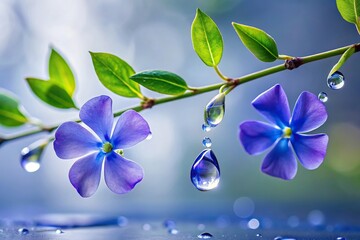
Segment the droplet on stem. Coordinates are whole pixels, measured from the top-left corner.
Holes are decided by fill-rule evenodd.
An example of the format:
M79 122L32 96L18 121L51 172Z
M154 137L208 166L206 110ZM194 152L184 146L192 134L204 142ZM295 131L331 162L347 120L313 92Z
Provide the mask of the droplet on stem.
M191 171L191 180L193 184L198 190L202 191L206 191L211 190L217 187L219 183L220 179L220 170L218 162L215 155L211 149L204 149L199 155L192 166Z
M214 98L210 100L210 102L206 105L204 113L204 119L206 124L211 127L216 127L223 119L225 112L225 95L226 94L222 93L217 94Z
M336 90L340 89L344 86L345 82L344 80L345 80L344 76L341 72L337 71L336 70L329 78L328 76L327 83L328 87L334 90Z

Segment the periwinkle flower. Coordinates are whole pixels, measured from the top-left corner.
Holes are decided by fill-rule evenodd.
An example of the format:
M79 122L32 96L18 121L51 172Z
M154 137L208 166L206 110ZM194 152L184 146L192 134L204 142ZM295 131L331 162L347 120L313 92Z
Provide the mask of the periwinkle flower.
M134 162L123 157L117 152L130 147L144 140L150 133L149 125L136 111L128 110L121 115L113 129L113 125L114 119L112 109L112 101L110 97L106 96L98 96L85 103L80 110L79 116L85 127L78 123L74 122L65 122L58 128L55 135L54 147L57 157L64 159L71 159L78 158L71 168L69 174L70 181L82 197L89 197L95 193L98 187L101 176L102 166L104 163L104 176L106 184L110 190L118 194L126 193L132 190L143 178L143 168Z
M272 124L256 121L246 121L240 124L240 131L239 138L246 152L252 155L260 154L275 144L273 149L268 153L263 161L261 169L266 174L287 180L295 178L297 170L297 163L294 152L301 163L306 169L312 170L318 168L325 158L328 141L328 136L325 134L319 134L305 135L304 133L314 130L321 126L327 120L327 112L323 103L313 94L309 92L302 92L298 98L291 116L287 97L283 89L279 84L260 94L251 104ZM293 152L290 146L290 142L294 150Z

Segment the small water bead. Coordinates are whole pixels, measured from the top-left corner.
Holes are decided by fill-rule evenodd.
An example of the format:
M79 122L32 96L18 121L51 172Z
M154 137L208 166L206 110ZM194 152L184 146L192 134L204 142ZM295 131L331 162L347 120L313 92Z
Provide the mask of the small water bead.
M327 83L328 87L334 90L336 90L340 89L344 86L345 82L345 79L342 73L338 71L335 71L329 78L328 76Z
M204 117L205 123L211 127L215 127L222 121L225 114L225 95L224 93L220 93L210 100L210 102L206 105L204 113Z
M258 233L257 235L256 233L256 237L262 237L262 234Z
M191 171L191 180L193 184L198 190L202 191L206 191L211 190L217 187L219 183L220 179L220 170L218 162L215 155L211 149L204 149L199 155L192 166Z
M203 146L209 148L212 146L212 141L209 137L205 137L202 142Z
M209 239L213 237L213 235L207 232L206 232L199 234L197 237L200 239Z
M211 127L205 123L202 125L202 130L205 132L209 132L211 129Z
M64 232L60 229L56 229L55 232L57 234L63 234Z
M346 240L346 238L344 237L337 237L336 240Z
M328 101L328 97L327 93L323 92L321 92L318 94L318 98L321 102L325 102L324 103Z
M172 235L175 235L179 233L179 231L175 228L170 228L169 230L168 228L168 233Z
M49 140L47 139L42 139L40 140L35 142L27 147L23 148L21 152L21 165L24 170L28 172L35 172L39 169L41 165L40 164L41 156L45 148L49 142Z
M30 233L30 231L26 228L19 228L18 231L19 234L22 235L26 235Z

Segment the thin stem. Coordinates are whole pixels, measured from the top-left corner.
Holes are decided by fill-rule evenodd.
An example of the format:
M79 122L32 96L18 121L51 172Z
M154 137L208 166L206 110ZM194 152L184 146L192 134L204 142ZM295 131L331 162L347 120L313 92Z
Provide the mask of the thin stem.
M222 74L222 73L218 67L219 66L215 66L214 68L216 72L221 79L225 81L230 81L231 79Z
M239 77L234 79L228 78L221 74L221 73L217 67L214 68L222 79L227 81L227 83L220 83L203 87L193 88L181 95L151 99L146 98L141 104L118 111L114 113L114 117L120 116L124 112L128 110L132 109L138 112L152 107L158 105L169 102L202 94L208 92L220 89L223 86L228 87L225 94L227 94L238 86L244 83L269 75L282 71L286 70L290 70L304 64L324 59L343 54L349 47L354 47L356 53L360 51L360 43L355 44L312 55L307 56L299 58L294 58L286 61L294 61L295 67L290 67L293 66L286 63L285 64L281 64ZM1 136L0 138L1 142L0 143L17 139L36 134L42 132L51 132L55 130L59 125L53 125L55 126L43 127L39 128L41 129L36 129L18 134L15 134L11 136ZM75 121L80 122L80 119Z

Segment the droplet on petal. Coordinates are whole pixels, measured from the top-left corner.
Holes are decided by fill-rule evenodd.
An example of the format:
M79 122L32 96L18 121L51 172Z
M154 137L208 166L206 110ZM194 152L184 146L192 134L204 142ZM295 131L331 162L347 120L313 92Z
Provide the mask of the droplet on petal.
M21 152L21 160L20 158L22 168L26 171L29 172L35 172L40 169L41 163L40 165L41 156L45 148L49 142L49 140L47 139L42 139L40 140L35 142L27 147L23 148Z
M207 148L210 148L212 144L212 142L210 138L209 137L205 137L202 142L203 146Z
M211 127L216 127L223 119L225 112L225 93L221 93L217 95L206 105L204 115L205 123Z
M329 78L328 76L327 83L328 87L334 90L336 90L340 89L344 86L345 82L344 80L345 80L344 76L341 72L337 71L336 70Z
M318 98L321 102L325 102L324 103L328 101L328 97L327 93L323 92L321 92L318 94Z
M204 149L199 155L192 166L191 171L191 180L193 184L198 190L202 191L206 191L211 190L217 187L219 183L220 179L220 171L218 162L215 155L211 149Z

